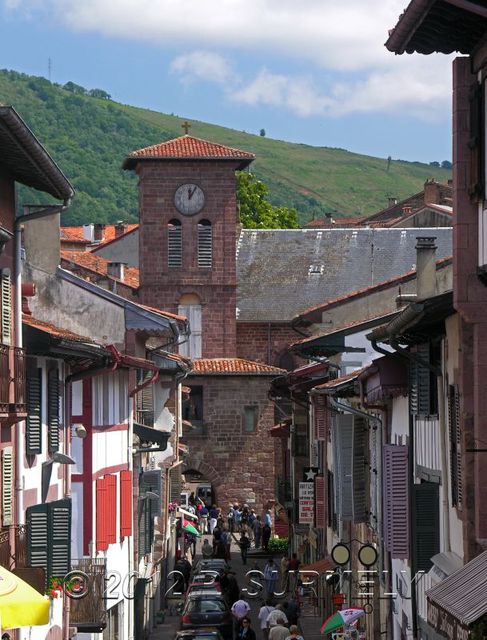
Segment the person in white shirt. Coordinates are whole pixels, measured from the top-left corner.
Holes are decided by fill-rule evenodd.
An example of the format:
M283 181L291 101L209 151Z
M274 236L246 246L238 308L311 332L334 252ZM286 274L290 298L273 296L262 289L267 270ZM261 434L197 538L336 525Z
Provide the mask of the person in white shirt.
M276 625L270 629L269 634L269 640L286 640L289 635L289 629L285 625L284 618L278 618Z
M262 636L263 640L268 640L268 635L269 631L267 623L267 619L270 613L276 609L272 604L272 599L267 599L264 605L260 609L258 614L258 618L260 623L260 627L262 632Z
M269 615L267 618L267 625L269 629L270 629L278 624L278 620L282 620L284 624L288 624L288 620L286 615L282 609L282 605L279 604Z

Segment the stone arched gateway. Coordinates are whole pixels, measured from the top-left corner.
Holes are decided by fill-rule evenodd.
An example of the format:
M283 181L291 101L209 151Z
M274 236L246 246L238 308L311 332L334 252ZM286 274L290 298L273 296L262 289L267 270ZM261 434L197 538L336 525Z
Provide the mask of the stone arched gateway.
M199 472L204 477L205 481L211 484L213 489L216 503L218 503L218 489L222 484L224 480L223 476L211 465L203 459L203 456L195 454L196 455L191 455L186 458L183 468L183 474L185 470L194 470Z

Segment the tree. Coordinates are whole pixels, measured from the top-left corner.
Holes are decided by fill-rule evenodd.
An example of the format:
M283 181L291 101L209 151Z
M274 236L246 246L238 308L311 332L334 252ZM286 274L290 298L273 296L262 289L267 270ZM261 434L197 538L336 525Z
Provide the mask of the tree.
M111 97L105 90L94 88L96 89L92 89L88 92L88 96L100 99L104 99L108 100L112 98Z
M79 95L86 95L87 91L85 88L71 81L70 81L63 85L63 89Z
M282 207L274 207L267 199L269 190L267 185L256 178L254 174L247 172L237 172L237 198L240 208L240 221L245 228L299 228L297 212L294 208Z
M452 163L450 162L451 161L445 160L441 162L441 167L445 169L451 169L452 167Z
M429 163L429 166L432 166L438 168L440 167L440 163L437 161L433 161Z
M262 137L265 137L266 135L265 129L261 128L263 129L260 129L260 134L258 134Z

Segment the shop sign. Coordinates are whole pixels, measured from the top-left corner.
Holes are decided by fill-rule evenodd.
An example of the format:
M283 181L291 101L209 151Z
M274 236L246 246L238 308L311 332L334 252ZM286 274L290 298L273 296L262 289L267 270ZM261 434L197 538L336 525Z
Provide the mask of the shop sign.
M314 482L299 482L299 524L314 524Z
M428 599L427 604L427 619L428 623L437 633L450 640L468 640L471 631L452 615L435 603Z

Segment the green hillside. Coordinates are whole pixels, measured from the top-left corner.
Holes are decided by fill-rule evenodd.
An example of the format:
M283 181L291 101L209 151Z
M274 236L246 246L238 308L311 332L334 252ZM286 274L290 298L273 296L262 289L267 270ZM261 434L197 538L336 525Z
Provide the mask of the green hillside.
M0 102L13 105L48 150L75 187L77 193L69 212L64 215L63 224L73 224L91 222L135 221L137 217L137 189L135 175L120 169L123 159L130 151L181 135L182 118L119 104L103 96L104 91L92 90L90 95L81 87L70 83L67 89L42 78L0 69ZM270 199L273 204L296 207L302 223L330 211L337 216L364 215L386 207L388 196L403 198L422 190L425 179L431 176L444 183L450 176L450 171L415 162L391 161L389 168L387 160L357 154L340 149L288 143L200 122L193 121L190 134L196 136L256 153L253 171L270 186ZM24 191L20 199L28 197Z

